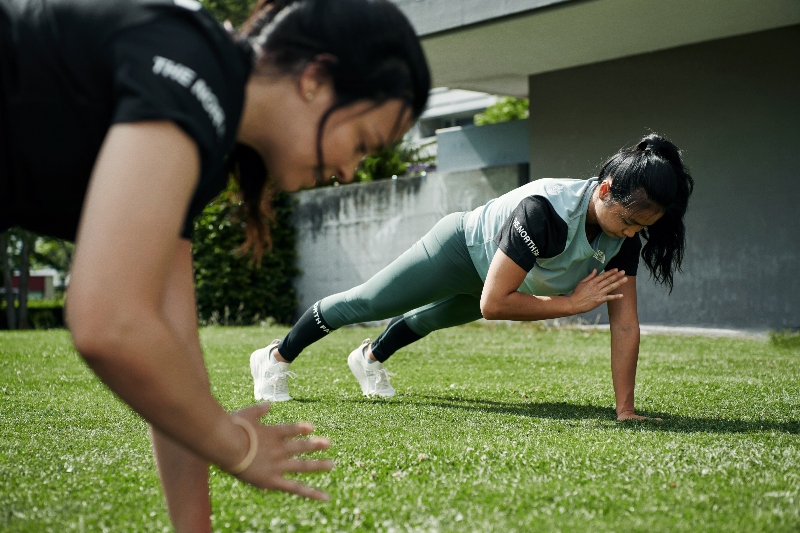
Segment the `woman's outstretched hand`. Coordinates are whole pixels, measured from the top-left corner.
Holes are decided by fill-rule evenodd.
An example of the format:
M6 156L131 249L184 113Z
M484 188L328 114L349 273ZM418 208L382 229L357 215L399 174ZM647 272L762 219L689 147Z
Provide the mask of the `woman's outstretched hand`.
M621 412L617 414L617 421L636 420L643 420L662 421L662 419L660 418L641 416L643 415L637 415L633 409L629 409Z
M622 298L622 294L610 294L626 282L625 272L614 269L604 272L598 275L596 268L577 285L570 297L574 310L573 315L593 310L600 305L609 301Z
M288 473L301 473L331 470L335 464L329 460L314 460L298 459L293 456L309 452L328 449L330 445L328 438L314 437L305 440L296 438L312 433L314 428L311 424L306 422L284 425L261 425L259 419L269 411L270 406L267 402L243 409L232 414L250 423L256 431L258 442L258 448L252 463L240 473L235 475L239 479L257 487L273 490L279 490L318 500L329 500L328 494L283 476Z

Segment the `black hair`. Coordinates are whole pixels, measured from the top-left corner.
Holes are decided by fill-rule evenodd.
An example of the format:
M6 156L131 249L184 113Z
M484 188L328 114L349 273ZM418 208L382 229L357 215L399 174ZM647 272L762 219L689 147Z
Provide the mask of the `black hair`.
M431 83L429 69L420 42L407 18L396 6L387 0L259 0L238 37L254 47L256 76L260 70L300 74L309 63L318 62L332 83L336 100L321 118L317 135L318 182L322 176L322 134L326 121L335 110L362 100L372 101L376 107L389 100L398 99L404 103L394 128L399 129L406 110L410 110L413 120L419 118L426 106ZM245 247L252 248L256 257L260 257L261 243L271 244L264 217L271 218L270 200L275 191L274 185L267 185L267 171L260 156L251 148L238 144L229 157L230 165L238 181L245 208L248 234Z
M646 240L641 253L642 259L655 280L667 286L671 293L673 286L673 273L680 270L685 250L685 231L684 218L695 182L682 162L680 151L673 143L657 133L651 133L633 147L621 150L609 158L603 165L599 174L599 181L611 177L611 201L637 209L660 208L664 214L653 224L641 230L641 234Z

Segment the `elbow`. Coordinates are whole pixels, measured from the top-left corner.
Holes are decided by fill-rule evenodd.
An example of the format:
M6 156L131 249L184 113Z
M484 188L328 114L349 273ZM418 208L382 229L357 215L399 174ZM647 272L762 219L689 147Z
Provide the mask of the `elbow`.
M71 294L66 307L66 321L72 336L74 347L89 366L94 367L120 355L124 345L123 340L130 336L125 333L130 330L131 319L127 318L128 313L119 306L102 299L83 298L79 295Z
M502 306L498 305L496 301L489 298L481 297L480 307L482 316L487 320L501 320L504 318L502 310Z

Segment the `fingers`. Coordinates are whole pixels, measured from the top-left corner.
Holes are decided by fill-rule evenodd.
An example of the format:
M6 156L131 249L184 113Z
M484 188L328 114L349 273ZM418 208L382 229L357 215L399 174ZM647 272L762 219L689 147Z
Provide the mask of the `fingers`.
M285 442L285 452L290 456L316 451L325 450L330 447L330 441L326 438L317 437L309 439L293 440Z
M299 495L308 498L326 501L331 498L326 493L302 484L296 481L283 478L281 478L275 482L272 488Z
M620 271L612 276L606 277L605 279L597 281L597 286L602 292L607 293L611 292L616 289L620 286L628 281L628 278L624 276L624 271Z
M334 466L334 462L330 460L306 460L290 459L283 463L284 472L303 473L325 471L331 470Z
M590 281L593 278L597 275L597 270L595 269L593 269L591 273L582 280L581 283Z
M304 435L311 434L314 430L313 425L307 422L297 422L299 423L292 424L268 426L261 426L268 429L272 434L272 435L283 439L289 439Z
M618 416L617 420L622 422L623 421L633 420L640 421L662 421L662 419L654 417L649 417L632 413L626 413Z

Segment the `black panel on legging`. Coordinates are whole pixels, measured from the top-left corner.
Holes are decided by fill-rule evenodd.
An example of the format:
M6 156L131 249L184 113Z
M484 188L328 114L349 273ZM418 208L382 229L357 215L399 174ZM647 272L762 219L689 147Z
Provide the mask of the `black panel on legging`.
M402 315L392 319L388 326L384 331L372 344L372 352L375 358L380 362L384 362L394 353L398 350L422 338L419 334L415 333L406 323Z
M308 346L322 338L333 331L322 316L319 310L319 302L317 302L306 311L278 346L278 350L280 354L286 361L291 362Z

